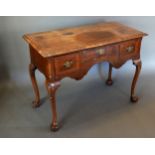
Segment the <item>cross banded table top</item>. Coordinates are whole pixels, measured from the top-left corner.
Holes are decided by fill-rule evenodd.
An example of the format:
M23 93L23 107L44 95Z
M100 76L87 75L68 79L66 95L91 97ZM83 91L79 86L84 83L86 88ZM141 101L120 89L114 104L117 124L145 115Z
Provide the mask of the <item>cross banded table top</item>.
M78 27L68 28L51 31L37 33L29 34L24 35L24 38L41 56L46 57L56 56L65 54L73 52L97 47L115 43L137 38L142 37L147 34L142 32L116 22L109 22L107 23L99 23L90 25L86 25Z

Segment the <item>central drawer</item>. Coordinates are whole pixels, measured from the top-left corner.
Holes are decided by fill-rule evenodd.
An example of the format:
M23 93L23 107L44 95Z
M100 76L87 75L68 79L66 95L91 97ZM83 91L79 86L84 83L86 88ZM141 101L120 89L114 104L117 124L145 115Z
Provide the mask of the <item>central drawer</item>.
M102 61L106 60L106 61L110 59L117 58L119 57L119 46L118 44L116 45L112 45L101 47L100 47L93 49L85 50L81 52L81 60L82 64L86 65L89 64L87 65L94 63L102 62Z
M81 60L82 64L92 63L97 61L105 59L107 54L107 47L100 47L98 48L85 50L81 52Z

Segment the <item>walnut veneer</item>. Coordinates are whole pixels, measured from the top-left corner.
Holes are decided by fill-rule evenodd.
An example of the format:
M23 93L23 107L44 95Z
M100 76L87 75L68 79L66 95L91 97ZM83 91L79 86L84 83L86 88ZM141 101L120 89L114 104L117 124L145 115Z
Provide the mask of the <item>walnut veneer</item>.
M52 118L52 122L51 129L55 132L58 128L56 108L56 98L55 96L57 88L60 86L60 81L65 77L70 77L79 80L83 78L91 67L95 64L100 62L105 61L109 62L109 74L108 78L106 82L108 85L112 85L112 67L119 68L128 60L132 60L134 65L136 66L136 70L131 87L131 94L130 98L133 103L137 102L138 98L135 94L135 88L141 68L140 50L142 37L146 35L145 33L136 30L115 22L108 23L101 23L72 28L63 29L52 31L24 35L24 39L28 42L30 48L30 52L31 62L29 66L30 75L32 82L35 94L35 100L33 103L34 107L40 107L40 95L35 76L35 70L37 69L44 74L46 79L45 83L50 97L51 102Z

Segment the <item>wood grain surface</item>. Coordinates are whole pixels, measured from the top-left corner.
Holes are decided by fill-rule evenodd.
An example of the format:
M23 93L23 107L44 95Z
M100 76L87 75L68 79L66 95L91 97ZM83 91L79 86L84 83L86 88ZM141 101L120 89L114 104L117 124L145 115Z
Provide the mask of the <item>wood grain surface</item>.
M100 23L89 25L82 26L80 27L68 28L52 31L37 33L24 35L24 39L43 57L47 57L56 56L73 52L81 50L86 49L102 46L106 45L120 42L128 40L142 37L146 34L137 30L130 28L119 23L114 22L111 22L107 23Z

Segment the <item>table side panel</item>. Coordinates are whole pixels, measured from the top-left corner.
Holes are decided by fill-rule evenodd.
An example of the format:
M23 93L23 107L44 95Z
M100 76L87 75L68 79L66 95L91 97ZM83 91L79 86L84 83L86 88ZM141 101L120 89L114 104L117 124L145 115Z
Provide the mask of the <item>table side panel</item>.
M47 78L52 79L53 79L54 82L54 71L53 62L53 58L45 58L40 55L32 46L28 46L30 47L30 49L31 63L35 66L36 66L38 70L44 74Z

